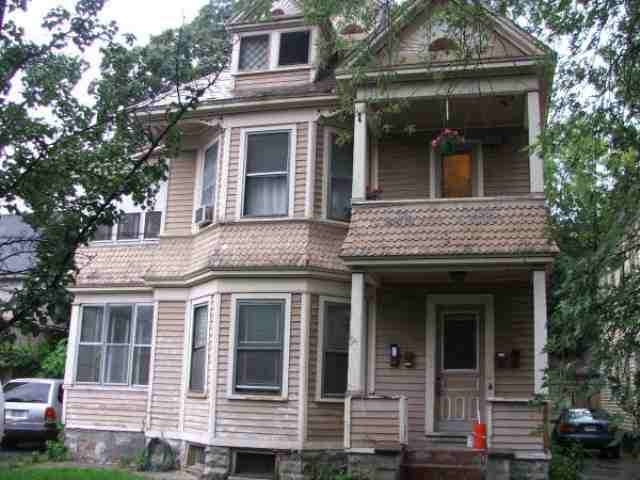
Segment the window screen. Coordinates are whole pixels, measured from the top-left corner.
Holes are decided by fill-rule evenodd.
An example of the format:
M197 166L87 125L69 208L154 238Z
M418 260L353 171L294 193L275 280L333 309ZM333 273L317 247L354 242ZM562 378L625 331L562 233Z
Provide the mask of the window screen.
M262 70L268 68L269 60L269 35L259 35L255 36L250 36L242 37L241 41L239 61L239 70Z
M236 342L235 391L269 392L276 393L281 391L282 382L284 323L284 301L239 301L237 307Z
M442 196L445 198L472 197L472 158L470 153L461 153L443 157L442 162Z
M140 222L140 213L126 213L128 214L123 214L118 224L118 231L117 236L118 240L123 240L138 239L139 234Z
M217 159L218 153L218 144L216 143L206 150L204 160L203 173L201 197L201 206L214 206L216 187Z
M191 391L198 392L204 392L207 337L208 315L208 305L202 305L194 308L193 315L192 347L191 352L190 380L189 387Z
M478 321L475 315L465 314L445 314L443 321L443 362L445 370L477 370L477 345Z
M297 32L285 32L281 33L280 38L279 65L284 66L305 64L309 64L309 50L310 36L309 31L299 31Z
M104 383L124 384L128 382L128 369L129 351L131 339L131 330L133 314L133 307L130 305L109 306L107 324L105 358L105 372Z
M244 216L282 216L287 214L288 210L289 192L288 183L290 132L269 132L265 133L248 134L247 139L245 192L244 203Z
M82 307L82 314L79 345L78 349L76 378L78 382L87 382L96 383L100 381L100 372L102 353L102 332L104 307Z
M322 386L323 397L343 397L347 389L347 380L349 341L350 305L341 303L325 302L324 320Z
M147 211L145 214L145 222L144 239L151 239L158 238L160 233L162 217L162 212L158 211Z
M328 214L329 218L336 220L350 220L351 204L353 173L353 146L350 144L338 145L336 135L331 134L331 160L329 191L329 209Z

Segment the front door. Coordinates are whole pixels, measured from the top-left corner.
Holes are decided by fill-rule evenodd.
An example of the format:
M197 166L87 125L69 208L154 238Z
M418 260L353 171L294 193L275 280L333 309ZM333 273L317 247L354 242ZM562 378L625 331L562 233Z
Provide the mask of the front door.
M482 368L480 340L482 330L481 317L477 310L469 309L441 309L438 316L438 345L435 405L436 409L435 422L436 431L441 433L466 434L471 433L473 424L480 414L482 408L481 399Z

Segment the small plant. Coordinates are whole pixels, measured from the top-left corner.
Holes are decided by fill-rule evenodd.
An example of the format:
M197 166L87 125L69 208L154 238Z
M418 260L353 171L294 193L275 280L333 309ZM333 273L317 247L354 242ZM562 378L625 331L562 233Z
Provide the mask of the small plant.
M549 468L549 478L556 480L579 480L581 471L584 465L585 453L583 448L578 444L572 444L566 447L555 445L552 448L552 457Z
M70 459L70 455L68 450L64 443L64 426L62 423L58 423L57 426L58 431L58 435L56 440L50 440L46 442L45 453L49 461L58 462L66 461Z
M433 149L443 155L449 155L455 152L457 147L465 141L463 137L458 130L454 130L446 128L439 133L437 137L432 140L431 145Z

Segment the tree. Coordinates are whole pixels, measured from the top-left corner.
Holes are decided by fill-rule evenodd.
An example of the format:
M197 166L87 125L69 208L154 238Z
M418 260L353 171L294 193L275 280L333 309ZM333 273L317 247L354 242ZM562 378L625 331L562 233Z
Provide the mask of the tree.
M101 22L100 12L106 0L78 0L73 11L58 7L50 10L41 21L50 38L41 44L33 40L13 19L19 10L29 10L26 0L1 0L0 5L0 203L7 211L20 214L36 233L35 238L5 240L0 253L0 282L19 273L23 286L0 303L0 340L11 340L17 328L24 333L59 332L66 331L71 294L67 291L76 270L75 258L78 248L90 240L99 225L115 223L119 217L118 201L128 194L135 202L150 207L160 181L166 177L166 159L180 147L179 121L193 111L226 65L229 58L230 44L224 25L233 5L229 0L210 1L190 24L162 33L145 46L136 46L133 35L120 35L116 24ZM98 45L102 54L99 77L92 82L84 101L77 95L80 82L88 67L85 57L87 48ZM35 252L36 261L22 272L11 271L8 261L18 250ZM158 122L156 100L169 97L172 101L160 111L163 120Z

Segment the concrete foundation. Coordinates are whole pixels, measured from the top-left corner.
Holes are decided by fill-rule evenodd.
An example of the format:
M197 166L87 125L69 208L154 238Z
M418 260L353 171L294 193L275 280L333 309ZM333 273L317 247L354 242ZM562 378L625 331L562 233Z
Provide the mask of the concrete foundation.
M101 464L115 464L126 461L131 461L142 452L146 444L144 433L140 432L96 431L88 430L65 429L65 444L74 459L83 462Z

